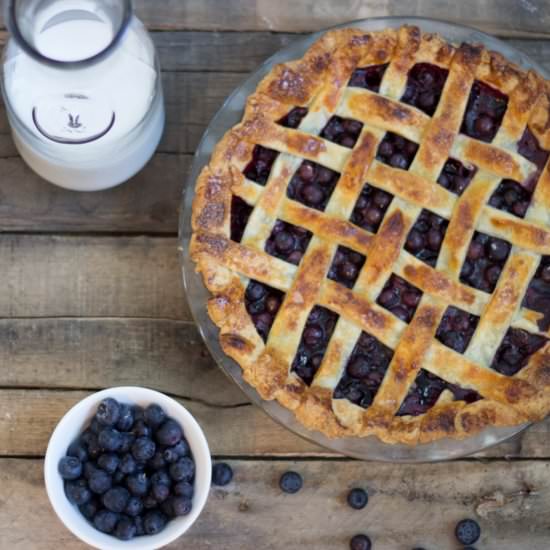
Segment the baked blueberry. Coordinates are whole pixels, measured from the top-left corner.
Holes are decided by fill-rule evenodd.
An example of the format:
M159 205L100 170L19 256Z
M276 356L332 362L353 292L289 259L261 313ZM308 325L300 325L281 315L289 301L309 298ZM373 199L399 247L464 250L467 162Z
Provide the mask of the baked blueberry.
M459 161L450 157L446 162L438 179L438 183L447 190L459 196L465 191L472 179L475 173L475 167L468 168Z
M59 462L58 467L58 471L62 478L66 480L76 480L81 476L82 472L82 465L81 461L77 458L73 456L64 456Z
M147 437L138 437L133 444L131 451L133 456L136 461L144 462L151 459L154 455L156 450L156 446L153 440Z
M288 471L283 474L280 479L279 484L282 491L286 493L293 494L298 492L302 488L303 482L301 475L296 472L292 471Z
M438 103L449 71L433 64L425 63L416 63L409 72L405 91L401 101L416 107L431 116L435 111Z
M233 472L231 467L226 463L218 463L213 466L212 471L212 484L220 486L224 486L230 483L233 477Z
M253 150L251 159L243 171L246 178L257 183L262 186L266 184L270 174L273 165L279 153L277 151L264 147L260 145L256 145Z
M469 519L463 519L457 523L455 530L455 534L458 541L465 545L469 545L473 544L479 540L481 534L481 530L479 524L475 520Z
M377 303L392 313L404 322L409 323L412 319L422 296L422 292L417 288L404 279L392 273L377 299Z
M99 431L98 438L98 443L101 449L105 451L118 451L122 444L122 440L121 433L117 430L113 428L107 427Z
M111 398L107 398L102 400L98 406L95 418L100 425L105 426L114 426L117 422L119 418L120 414L120 405L115 399Z
M120 459L116 454L112 453L105 453L100 455L97 461L98 466L107 472L107 473L112 475L117 469L120 463Z
M236 242L241 242L245 230L250 216L252 212L253 208L240 197L233 195L231 204L230 227L230 239Z
M300 124L303 118L307 115L308 111L307 107L294 107L293 109L277 122L281 125L285 127L292 128L297 128Z
M159 427L156 433L155 437L157 442L162 445L170 446L174 446L180 441L183 436L182 430L180 426L177 422L172 419L168 419Z
M145 420L148 426L154 429L161 425L166 419L166 415L163 409L159 405L155 404L149 404L145 410L144 415Z
M306 160L300 166L292 178L287 188L287 196L311 208L322 211L328 202L339 178L339 174L328 168Z
M126 541L132 539L136 534L137 529L133 520L127 517L123 516L118 521L115 529L114 534L118 539Z
M331 117L321 132L320 136L328 140L349 148L353 148L358 138L363 126L361 122L351 119L345 119L336 115Z
M245 292L245 306L259 335L266 341L273 322L278 311L284 299L284 294L279 290L254 280L251 280Z
M348 248L340 245L337 249L328 273L328 278L336 281L342 284L348 288L352 288L355 283L366 260L365 256Z
M367 89L374 92L378 92L384 74L389 64L380 64L378 65L372 65L367 67L357 68L352 74L348 86L353 87L359 87Z
M89 487L91 491L97 494L102 494L111 488L112 484L112 477L104 471L100 469L96 469L96 470L92 472L88 480Z
M114 529L119 518L118 514L106 509L103 509L95 514L93 521L94 525L98 530L108 534L113 532Z
M370 550L372 546L371 540L367 535L363 534L354 535L350 541L350 550Z
M102 497L102 502L105 507L113 512L120 513L124 511L126 507L128 501L130 497L129 491L123 487L113 487L104 493Z
M350 221L355 224L371 232L376 233L393 198L392 195L380 189L374 187L369 184L365 184L358 198L351 216Z
M170 465L169 470L170 477L175 481L189 480L192 479L195 473L195 465L193 460L189 457L182 457L175 463Z
M167 520L166 516L160 511L155 510L149 512L145 514L143 521L143 525L145 533L149 535L153 535L158 533L163 530L166 524Z
M377 153L377 159L395 168L407 170L412 163L418 149L419 145L401 136L391 132L387 132L380 144Z
M549 340L545 337L537 334L533 334L521 329L509 328L495 354L491 367L498 372L507 376L513 376L518 372L527 364L529 356L543 347Z
M312 233L304 228L288 223L281 220L277 220L265 245L265 251L269 254L276 257L293 264L298 265L308 246Z
M360 488L354 488L349 492L347 497L347 501L350 507L357 510L363 509L367 505L368 501L368 495L366 491Z

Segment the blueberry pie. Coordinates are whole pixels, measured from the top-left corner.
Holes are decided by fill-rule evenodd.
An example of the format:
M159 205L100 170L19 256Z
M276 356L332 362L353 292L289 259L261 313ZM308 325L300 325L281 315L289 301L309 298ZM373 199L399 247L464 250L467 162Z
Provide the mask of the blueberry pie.
M266 399L275 399L293 411L300 422L331 437L375 435L387 443L417 444L445 437L464 438L490 426L509 426L540 419L550 411L550 202L550 84L534 72L523 71L498 54L476 45L454 45L410 26L371 33L350 29L327 32L301 59L274 67L248 99L243 120L223 137L198 180L193 210L193 234L190 253L212 294L207 311L220 329L221 347L242 366L245 379Z

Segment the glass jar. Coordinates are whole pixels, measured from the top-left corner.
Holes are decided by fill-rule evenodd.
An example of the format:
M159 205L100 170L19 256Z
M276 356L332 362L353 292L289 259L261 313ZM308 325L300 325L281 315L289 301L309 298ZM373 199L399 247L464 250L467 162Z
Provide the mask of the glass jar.
M104 189L122 183L141 169L154 153L162 134L165 116L159 65L153 43L144 26L133 14L130 0L9 0L7 7L7 21L11 36L4 51L2 77L2 92L15 143L22 157L36 172L51 182L66 188L84 191Z

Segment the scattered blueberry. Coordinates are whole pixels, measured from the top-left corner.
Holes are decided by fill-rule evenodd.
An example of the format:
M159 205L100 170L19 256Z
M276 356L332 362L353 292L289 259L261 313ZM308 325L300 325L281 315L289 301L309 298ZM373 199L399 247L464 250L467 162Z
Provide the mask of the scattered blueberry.
M145 516L143 521L145 533L152 535L157 533L161 531L164 527L166 523L166 516L162 513L156 510L154 511L148 512Z
M156 435L156 439L159 444L168 446L172 446L177 444L181 440L183 433L181 428L178 423L171 419L168 419L163 423L157 431Z
M163 410L160 406L155 404L151 404L145 409L144 418L148 426L152 428L156 428L164 422L166 418L165 412Z
M218 463L213 466L212 473L212 484L220 486L224 486L230 483L233 477L233 473L232 469L228 464L224 463Z
M122 487L116 487L110 489L103 495L102 500L104 507L113 512L119 513L123 512L126 507L128 501L130 497L130 494L128 490Z
M350 550L370 550L372 546L371 540L367 535L363 534L354 535L350 541Z
M105 398L99 405L95 417L98 423L103 426L114 426L119 419L120 413L120 407L117 401L111 398Z
M118 515L111 511L105 509L101 509L95 516L93 521L96 528L101 531L105 533L112 533L118 520Z
M136 527L133 520L127 517L121 517L117 523L114 534L118 539L127 541L132 539L136 534Z
M465 545L470 545L478 541L480 537L481 531L479 524L475 520L469 519L465 519L458 522L455 529L455 533L457 540L461 543Z
M288 471L281 476L279 484L283 492L292 494L298 492L302 488L303 482L302 477L297 473L292 471Z
M350 507L357 510L363 509L367 505L368 501L368 495L366 491L360 488L354 488L349 492L347 497L347 501Z
M138 437L135 441L132 446L132 454L137 461L146 461L150 459L154 456L156 450L156 446L154 442L150 439L146 437Z
M66 456L61 459L58 465L58 470L62 478L66 480L76 480L81 476L82 472L82 465L81 461L77 458L72 456Z

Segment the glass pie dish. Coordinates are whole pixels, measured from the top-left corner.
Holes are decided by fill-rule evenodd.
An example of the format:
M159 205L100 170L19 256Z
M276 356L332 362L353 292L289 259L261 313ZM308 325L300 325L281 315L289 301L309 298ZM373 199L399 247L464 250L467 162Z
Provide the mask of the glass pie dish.
M500 442L516 434L527 426L523 425L510 428L491 428L465 440L443 439L430 443L413 446L401 445L388 445L373 437L331 440L316 432L311 431L295 420L292 413L277 403L262 400L255 390L243 380L240 366L224 354L218 342L218 330L208 317L206 310L206 302L209 295L188 255L191 230L190 224L195 182L200 171L207 162L214 147L226 131L240 120L246 99L255 89L258 83L276 64L301 57L307 49L323 33L317 33L301 39L276 54L268 60L255 72L230 96L209 126L197 150L182 205L180 231L180 244L183 251L183 263L184 281L191 310L201 333L214 358L227 374L233 378L253 402L259 405L273 418L297 434L334 451L358 458L382 460L397 462L402 461L412 462L450 459L470 454ZM524 55L508 45L478 31L452 24L417 18L379 18L348 23L337 28L350 27L373 31L396 27L406 24L414 24L426 32L437 32L450 42L482 43L489 49L497 51L513 62L525 68L531 68L548 78L547 73Z

